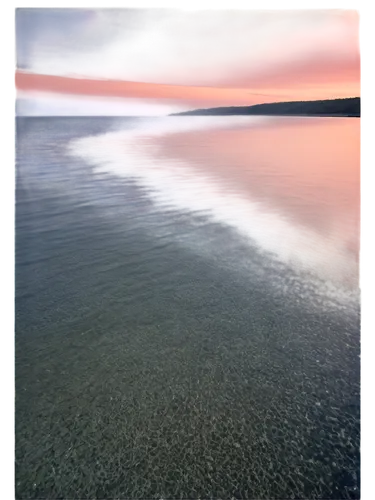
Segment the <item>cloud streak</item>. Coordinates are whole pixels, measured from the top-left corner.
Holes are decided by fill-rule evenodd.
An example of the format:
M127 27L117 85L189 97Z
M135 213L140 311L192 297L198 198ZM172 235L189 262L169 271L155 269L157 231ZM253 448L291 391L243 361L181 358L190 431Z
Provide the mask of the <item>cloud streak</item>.
M93 10L71 9L18 9L17 14L17 62L16 87L23 91L38 91L91 96L161 100L173 105L190 106L241 105L283 100L319 99L360 95L360 63L358 33L358 14L353 11L333 10L295 11L187 11L152 9Z

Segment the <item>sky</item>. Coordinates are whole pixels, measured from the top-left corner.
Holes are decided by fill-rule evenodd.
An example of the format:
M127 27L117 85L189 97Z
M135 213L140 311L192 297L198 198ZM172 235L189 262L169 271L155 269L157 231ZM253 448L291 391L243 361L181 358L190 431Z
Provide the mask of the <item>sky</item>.
M248 105L268 102L323 99L360 96L359 14L352 10L227 10L119 9L29 9L23 8L16 11L16 76L17 98L16 110L19 115L161 115L184 110L217 106Z

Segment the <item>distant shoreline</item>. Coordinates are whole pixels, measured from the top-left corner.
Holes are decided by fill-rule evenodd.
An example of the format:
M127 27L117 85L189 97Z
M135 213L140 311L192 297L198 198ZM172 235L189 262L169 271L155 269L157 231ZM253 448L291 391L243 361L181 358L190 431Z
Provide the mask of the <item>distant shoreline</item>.
M178 116L213 116L252 116L259 117L263 116L286 117L309 117L313 118L323 117L331 118L336 117L360 118L360 115L348 114L307 114L277 113L247 113L249 114L241 113L242 114L234 113L223 114L205 113L199 113L186 112L182 113L176 113L168 115L169 117Z
M360 118L360 97L327 100L307 101L296 101L258 104L253 106L227 107L219 107L215 108L199 109L178 113L174 113L168 116L231 116L235 115L248 116L282 116L327 117L349 117Z

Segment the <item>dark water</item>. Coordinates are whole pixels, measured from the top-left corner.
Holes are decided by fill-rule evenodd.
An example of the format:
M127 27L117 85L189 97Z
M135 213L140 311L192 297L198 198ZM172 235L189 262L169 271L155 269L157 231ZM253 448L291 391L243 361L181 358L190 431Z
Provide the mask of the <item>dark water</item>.
M21 498L359 498L360 462L360 314L358 293L359 119L228 119L225 123L186 117L158 119L62 118L17 118L16 213L16 497Z

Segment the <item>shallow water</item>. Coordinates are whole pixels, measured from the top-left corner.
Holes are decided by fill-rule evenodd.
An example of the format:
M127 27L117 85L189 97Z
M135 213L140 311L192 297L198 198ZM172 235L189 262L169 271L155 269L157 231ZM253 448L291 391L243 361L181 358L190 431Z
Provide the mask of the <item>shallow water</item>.
M359 120L342 118L172 117L164 118L17 118L16 265L16 488L17 498L208 498L359 498L359 365L360 345L358 267L359 188Z

